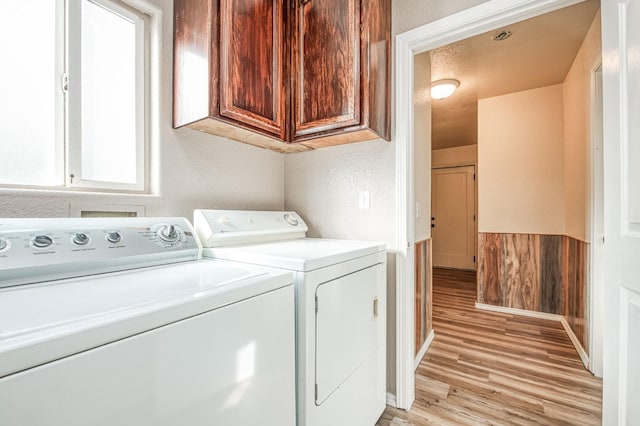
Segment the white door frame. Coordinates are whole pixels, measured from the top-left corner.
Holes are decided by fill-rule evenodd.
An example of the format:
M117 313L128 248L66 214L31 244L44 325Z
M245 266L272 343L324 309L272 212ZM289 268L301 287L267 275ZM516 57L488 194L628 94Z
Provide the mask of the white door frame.
M396 178L397 244L398 250L396 262L396 407L410 409L415 397L414 342L414 262L413 245L415 219L413 213L414 198L413 139L413 83L414 55L460 40L581 2L582 0L490 0L474 7L443 18L398 35L395 41L395 132L394 139L396 146Z
M600 63L592 70L591 85L591 150L590 166L591 174L590 191L591 195L590 228L590 268L589 287L588 291L589 311L588 317L589 325L589 370L598 377L602 377L603 365L604 304L600 302L605 299L604 266L602 252L604 248L604 213L603 136L603 109L602 86L602 64ZM598 163L602 167L597 167Z

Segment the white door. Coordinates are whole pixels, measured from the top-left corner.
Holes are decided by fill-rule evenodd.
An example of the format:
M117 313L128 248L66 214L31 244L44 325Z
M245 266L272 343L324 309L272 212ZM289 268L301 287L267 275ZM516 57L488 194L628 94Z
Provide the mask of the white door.
M605 261L605 291L606 295L603 366L604 370L603 425L640 425L640 405L637 400L640 393L640 118L640 4L639 0L602 0L604 131Z
M433 266L475 270L475 170L474 166L432 169L432 212Z

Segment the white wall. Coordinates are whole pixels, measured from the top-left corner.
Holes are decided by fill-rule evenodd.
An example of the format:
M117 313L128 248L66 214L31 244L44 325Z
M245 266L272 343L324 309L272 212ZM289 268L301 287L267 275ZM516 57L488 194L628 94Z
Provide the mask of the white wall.
M453 1L447 0L432 0L428 1L422 0L392 0L393 9L392 14L393 21L392 26L392 30L393 34L399 34L438 19L472 7L488 0L457 0Z
M564 141L565 197L565 213L566 235L589 242L590 227L591 191L591 137L592 119L591 115L592 101L592 82L593 72L601 60L601 37L600 12L595 18L571 67L563 84L564 98L564 114L565 120Z
M478 176L479 232L550 234L563 234L565 229L564 190L563 93L561 84L479 100L478 111Z
M431 119L431 99L429 93L431 78L431 61L429 52L414 56L414 118L414 160L414 200L416 204L414 236L415 242L431 238L431 201L430 197L431 175L431 148L430 139L432 126ZM418 213L418 204L420 208Z
M78 203L99 208L101 204L144 205L147 216L176 215L191 218L193 209L205 207L232 208L282 209L284 205L284 155L187 129L173 130L171 126L172 108L172 40L173 2L169 0L146 0L149 9L158 15L159 37L153 43L156 50L157 77L153 84L154 130L155 187L156 195L117 195L27 190L10 190L0 189L0 217L64 217L69 215L70 204ZM142 3L138 0L130 0L131 3Z

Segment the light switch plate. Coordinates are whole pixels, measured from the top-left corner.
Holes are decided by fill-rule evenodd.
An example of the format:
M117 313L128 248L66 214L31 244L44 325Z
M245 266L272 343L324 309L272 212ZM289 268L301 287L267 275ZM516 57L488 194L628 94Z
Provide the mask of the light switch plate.
M359 193L358 200L359 208L362 209L369 209L370 207L370 195L369 191L360 191Z

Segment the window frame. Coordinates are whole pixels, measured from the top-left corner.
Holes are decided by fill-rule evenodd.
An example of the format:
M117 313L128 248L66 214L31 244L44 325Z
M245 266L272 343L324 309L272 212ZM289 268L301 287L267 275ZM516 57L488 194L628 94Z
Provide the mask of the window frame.
M75 10L79 12L81 0L55 0L55 55L54 74L51 78L55 88L54 108L55 132L55 179L49 184L38 184L14 182L0 182L0 191L17 189L72 192L95 192L133 194L151 194L151 168L152 120L153 114L151 101L152 95L153 73L157 65L152 57L154 35L158 30L154 17L157 12L154 8L148 9L146 2L130 2L126 0L86 0L127 17L135 16L136 28L136 50L143 54L136 54L136 133L136 184L81 180L82 155L80 135L81 127L79 80L76 89L70 70L71 49L75 48L80 56L80 38L72 40L70 36L70 26L75 25L77 35L80 29L80 14L73 24L70 13ZM74 109L72 105L76 96L78 101Z
M150 103L149 99L150 77L150 16L118 0L65 0L65 15L66 22L65 29L65 72L62 78L69 87L64 91L65 99L65 172L64 177L65 187L69 189L147 193L149 189L149 141ZM136 52L142 52L136 56L136 183L131 184L118 182L82 179L81 100L81 22L80 15L82 1L90 2L135 23L136 29ZM70 19L73 15L78 19ZM117 159L113 160L117 165Z

